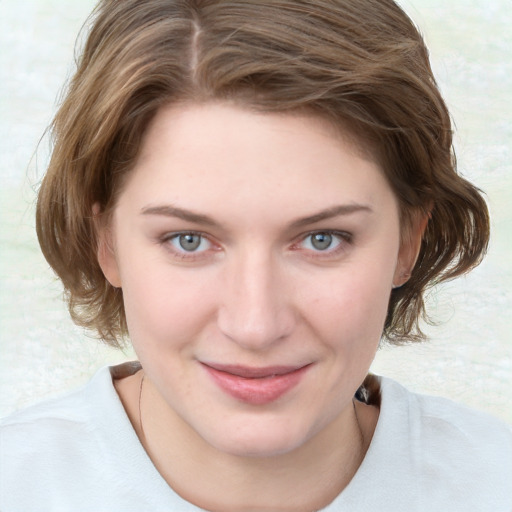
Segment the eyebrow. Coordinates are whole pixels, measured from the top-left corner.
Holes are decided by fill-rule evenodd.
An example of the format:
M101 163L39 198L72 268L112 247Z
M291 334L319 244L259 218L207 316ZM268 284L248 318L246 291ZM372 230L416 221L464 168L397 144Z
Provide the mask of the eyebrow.
M200 224L212 227L219 227L219 224L209 216L169 205L162 205L158 206L151 206L142 208L141 213L144 215L158 215L178 218L193 223Z
M371 206L353 203L351 204L339 205L331 207L311 215L294 220L290 225L290 229L296 229L325 220L340 216L350 215L356 213L373 213ZM220 227L219 223L209 216L185 209L169 205L152 206L144 207L140 211L144 215L158 215L177 218L193 223L213 227Z
M291 223L291 228L295 229L336 217L349 215L360 212L367 213L372 213L373 211L370 206L354 203L341 205L331 207L309 216L298 219Z

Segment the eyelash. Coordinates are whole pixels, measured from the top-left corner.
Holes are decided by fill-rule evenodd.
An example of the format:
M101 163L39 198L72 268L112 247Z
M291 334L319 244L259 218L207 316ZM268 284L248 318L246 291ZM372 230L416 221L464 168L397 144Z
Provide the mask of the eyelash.
M216 252L221 249L204 233L193 231L184 231L180 232L167 233L159 239L159 242L167 248L176 258L192 262L198 259L203 258L212 250ZM334 242L338 242L335 248L328 247L324 250L316 249L306 249L310 258L331 258L347 250L347 245L353 245L353 237L351 233L326 229L328 230L316 230L301 235L298 239L291 247L292 251L300 250L302 244L315 235L326 235L332 237ZM173 241L178 241L181 236L197 236L201 238L200 245L205 241L210 245L207 249L200 251L186 251L182 246L181 250L174 245Z
M175 257L182 260L193 261L199 258L204 258L206 252L212 249L215 245L208 236L201 232L191 231L184 231L180 232L175 232L166 234L160 238L160 243L166 247L173 255ZM173 241L177 240L179 244L179 238L183 236L196 236L201 238L200 243L201 244L206 241L210 246L207 250L199 251L186 251L183 247L181 250L174 246Z
M327 229L328 230L315 230L300 236L299 240L292 247L293 250L300 250L300 246L306 242L307 240L316 235L326 235L332 237L334 243L337 239L337 244L334 248L328 247L324 250L316 249L305 249L311 254L307 254L312 258L331 258L337 256L347 250L348 246L353 245L353 238L352 234L347 232Z

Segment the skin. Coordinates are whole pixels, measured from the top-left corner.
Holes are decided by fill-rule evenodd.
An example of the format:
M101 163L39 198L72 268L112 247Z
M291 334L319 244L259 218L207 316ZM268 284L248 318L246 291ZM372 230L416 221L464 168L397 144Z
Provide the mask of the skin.
M401 285L417 255L425 222L419 222L401 238L397 200L377 164L347 137L319 118L296 114L262 114L225 103L163 107L146 132L139 158L120 195L110 223L100 229L99 261L107 279L116 287L122 287L129 332L145 376L139 418L139 392L142 373L116 382L117 391L149 456L168 483L187 500L208 510L310 510L325 507L348 483L363 460L378 419L378 409L353 402L354 394L366 375L379 345L392 284ZM203 363L232 364L256 369L273 365L308 366L298 384L276 400L265 404L248 404L227 394L212 379ZM199 234L200 245L193 252L182 249L178 233ZM313 243L312 234L331 234L332 245L320 251Z

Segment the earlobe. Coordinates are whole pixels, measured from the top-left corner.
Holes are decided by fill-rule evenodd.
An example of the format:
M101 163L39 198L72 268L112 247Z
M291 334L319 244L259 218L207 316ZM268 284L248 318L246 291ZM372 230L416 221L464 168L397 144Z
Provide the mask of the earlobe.
M111 285L117 288L121 288L121 280L112 237L112 232L109 225L102 218L102 214L99 206L96 202L93 206L93 215L94 219L98 245L97 246L97 259L104 275Z
M422 239L430 217L430 213L422 213L414 216L402 237L393 283L393 288L397 288L403 286L409 279L420 252Z

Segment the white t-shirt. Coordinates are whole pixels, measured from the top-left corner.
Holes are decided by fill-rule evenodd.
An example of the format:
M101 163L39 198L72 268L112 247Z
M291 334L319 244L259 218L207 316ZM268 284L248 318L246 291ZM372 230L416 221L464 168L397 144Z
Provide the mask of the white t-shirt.
M133 512L196 512L201 510L178 496L158 473L139 441L123 408L112 382L112 373L133 372L136 366L102 368L85 387L69 395L34 406L4 419L0 424L0 511L5 512ZM499 421L441 398L423 396L411 393L390 379L380 378L382 397L380 416L371 445L361 466L349 485L324 511L375 512L410 512L421 511L444 512L512 512L512 429Z

